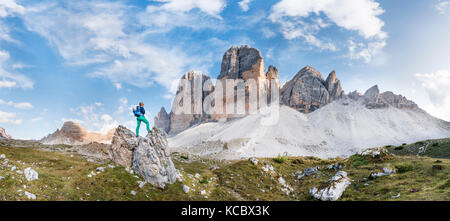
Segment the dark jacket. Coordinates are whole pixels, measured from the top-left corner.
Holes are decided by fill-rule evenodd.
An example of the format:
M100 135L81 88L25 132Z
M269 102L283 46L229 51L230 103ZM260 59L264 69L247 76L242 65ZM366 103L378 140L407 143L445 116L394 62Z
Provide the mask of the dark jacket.
M145 111L144 107L137 106L136 111L136 115L135 113L136 117L143 116L145 115Z

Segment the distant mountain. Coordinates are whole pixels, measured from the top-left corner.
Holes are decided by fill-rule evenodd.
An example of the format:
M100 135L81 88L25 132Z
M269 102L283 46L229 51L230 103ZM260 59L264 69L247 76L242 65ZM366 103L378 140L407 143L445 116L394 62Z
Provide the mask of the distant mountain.
M324 158L341 156L346 157L358 152L365 148L389 145L400 145L404 143L412 143L422 140L450 137L450 127L449 123L431 116L424 111L408 109L400 109L392 106L376 109L368 109L362 99L357 101L349 98L344 98L335 101L309 114L305 114L283 105L279 109L279 119L274 119L274 124L272 125L262 123L264 118L270 117L270 112L275 109L264 110L261 114L251 115L235 121L207 123L196 126L168 139L170 151L191 153L207 157L229 159L237 159L251 157L274 157L286 153L293 156L314 156Z
M251 79L256 80L257 84L261 84L262 80L266 80L264 85L257 86L265 86L268 90L268 99L270 102L270 91L272 82L275 82L276 87L280 87L278 80L278 72L277 68L273 66L269 66L268 71L265 72L263 56L259 50L245 45L240 47L234 46L227 50L223 56L220 74L217 79L226 85L226 79L240 79L245 82ZM172 135L177 134L193 126L208 122L216 122L221 119L231 120L237 118L243 117L246 115L237 115L228 113L210 114L206 114L204 110L202 114L174 114L172 110L169 114L163 107L154 120L154 125ZM204 91L201 98L202 103L209 94L215 91L215 87L212 83L210 77L194 71L189 71L180 79L186 80L191 89L195 87L194 81L194 77L201 77L202 87L209 88L209 91ZM224 112L226 109L226 102L229 102L230 98L227 98L224 90L223 95ZM186 86L181 83L178 87L177 95L183 92L182 89ZM248 94L246 96L246 112L248 112ZM173 103L171 109L177 108L176 103ZM194 104L194 100L192 97L191 102L193 108ZM216 102L213 97L212 103ZM246 88L246 95L249 88Z
M94 142L109 144L111 141L114 131L114 129L110 130L108 133L104 135L99 133L86 131L86 129L77 123L69 121L64 123L61 129L57 129L54 133L48 135L40 140L43 144L48 144L52 145L56 144L77 145L82 145Z
M0 128L0 139L12 139L12 137L6 133L5 129L1 127Z
M215 115L211 116L199 115L192 118L183 114L178 115L168 114L163 108L155 121L156 126L164 129L172 135L169 139L169 146L173 151L188 152L199 155L223 158L236 158L253 156L262 157L272 157L285 152L292 155L302 156L307 155L322 157L348 156L364 148L394 144L411 143L422 140L450 137L450 123L431 116L423 110L415 103L403 96L389 91L381 93L377 85L373 86L363 94L356 91L346 94L342 88L341 82L333 70L325 80L320 72L310 66L305 66L289 81L280 89L280 107L278 116L273 125L260 124L275 110L269 108L265 108L257 114L234 117ZM245 81L249 79L278 80L278 70L271 65L268 72L264 75L264 61L260 52L256 49L244 46L230 48L225 54L222 61L222 67L218 81L225 79L241 79ZM217 120L226 117L226 122Z

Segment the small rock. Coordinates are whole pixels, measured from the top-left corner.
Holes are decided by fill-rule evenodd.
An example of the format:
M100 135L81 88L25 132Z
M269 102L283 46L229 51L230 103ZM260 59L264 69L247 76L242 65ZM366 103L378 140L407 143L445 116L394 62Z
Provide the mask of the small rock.
M396 172L395 169L383 168L383 172L373 173L369 176L374 179L379 177L386 176L390 175Z
M100 167L96 168L96 171L99 172L104 172L105 170L105 168L103 167Z
M417 188L413 188L409 191L413 193L415 192L419 192L421 190Z
M393 196L391 196L392 199L396 199L400 197L401 195L399 192L397 195Z
M0 159L6 159L6 158L5 154L1 154L0 157Z
M115 168L115 166L110 164L109 166L108 164L108 168L113 169Z
M190 189L187 185L183 185L183 191L187 194L190 190Z
M33 169L29 167L30 168L27 168L24 170L25 176L28 181L37 180L38 178L38 173Z
M313 168L308 168L304 170L304 174L305 176L309 176L313 175L317 173L320 167L311 167Z
M336 171L341 170L343 167L343 165L339 163L334 163L336 164L333 164L327 167L329 168L326 169L330 170L332 169Z
M136 191L132 190L131 193L132 195L136 195Z
M209 169L212 171L214 171L218 169L218 167L214 166L213 166Z
M252 164L257 165L259 161L257 159L253 157L249 158L249 160Z
M35 200L36 199L36 195L33 194L26 191L25 190L25 194L29 200Z
M200 178L200 174L196 173L195 173L194 177L198 179Z
M17 169L17 167L16 166L12 166L11 169L11 171L13 171Z
M139 183L139 188L141 188L142 189L145 185L147 182L143 181L137 181L138 185Z
M199 193L202 195L206 195L206 191L204 190L203 190Z

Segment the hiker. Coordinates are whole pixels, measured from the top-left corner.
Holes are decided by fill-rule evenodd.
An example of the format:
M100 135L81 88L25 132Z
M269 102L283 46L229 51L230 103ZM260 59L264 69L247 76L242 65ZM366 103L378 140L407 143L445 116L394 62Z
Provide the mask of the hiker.
M146 124L146 128L148 133L150 132L150 125L148 121L145 117L144 115L145 115L144 103L142 102L141 101L137 107L133 109L134 114L137 118L137 124L136 131L136 135L139 136L139 131L141 123L142 122L144 122Z

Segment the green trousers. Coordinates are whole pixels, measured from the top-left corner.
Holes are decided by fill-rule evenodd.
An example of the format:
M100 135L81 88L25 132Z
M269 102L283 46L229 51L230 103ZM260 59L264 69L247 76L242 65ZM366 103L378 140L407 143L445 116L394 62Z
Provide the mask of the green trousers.
M146 116L141 116L137 118L137 124L136 131L136 135L139 136L139 131L141 123L142 122L144 122L146 125L147 132L150 132L150 125L148 121L145 117Z

